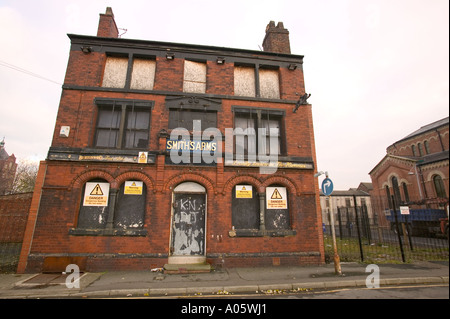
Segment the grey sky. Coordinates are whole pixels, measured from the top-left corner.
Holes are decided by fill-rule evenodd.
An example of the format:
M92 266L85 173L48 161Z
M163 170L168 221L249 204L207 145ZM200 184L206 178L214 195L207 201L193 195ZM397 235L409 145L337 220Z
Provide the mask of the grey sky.
M36 1L0 0L0 102L0 138L6 137L6 150L20 159L44 160L52 138L70 46L67 33L96 35L99 15L110 5L113 9L118 27L127 29L122 38L153 40L259 50L269 21L282 21L290 33L291 53L304 55L304 71L306 92L312 94L309 100L313 107L313 111L318 170L328 171L336 189L348 189L370 179L368 172L384 157L386 147L422 126L448 116L449 94L449 0L347 0L330 0L228 1L200 0L163 2L159 1L81 0L74 1L40 0Z

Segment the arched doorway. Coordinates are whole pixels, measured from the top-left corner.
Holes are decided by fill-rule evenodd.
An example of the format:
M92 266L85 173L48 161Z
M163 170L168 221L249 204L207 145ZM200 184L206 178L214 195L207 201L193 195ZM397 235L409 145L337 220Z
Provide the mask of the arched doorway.
M206 261L205 247L206 233L206 210L207 204L206 189L200 184L193 182L183 182L173 189L172 200L172 207L171 230L169 264L179 264L202 263Z

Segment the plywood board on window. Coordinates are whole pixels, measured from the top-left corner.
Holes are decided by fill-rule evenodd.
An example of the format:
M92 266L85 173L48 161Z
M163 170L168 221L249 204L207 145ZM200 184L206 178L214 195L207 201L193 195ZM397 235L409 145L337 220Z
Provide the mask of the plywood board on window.
M104 74L102 86L105 87L117 88L121 88L125 87L128 62L128 58L124 57L107 57Z
M136 58L133 62L133 67L130 87L132 89L149 90L153 90L155 74L156 65L156 61L147 59L142 59Z
M265 98L274 99L280 99L279 80L279 75L278 70L259 69L260 89L261 97Z
M190 61L186 59L184 66L184 74L183 91L193 93L206 93L206 63Z
M254 97L256 93L255 86L255 69L251 67L245 67L235 66L234 71L234 92L236 96L243 96Z

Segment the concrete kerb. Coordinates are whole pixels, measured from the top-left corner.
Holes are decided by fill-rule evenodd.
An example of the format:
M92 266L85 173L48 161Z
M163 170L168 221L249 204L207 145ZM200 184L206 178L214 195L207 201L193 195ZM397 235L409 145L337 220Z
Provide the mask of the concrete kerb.
M226 286L224 287L224 291L231 293L242 293L253 292L253 293L260 290L259 287L259 285L246 285L244 286Z
M37 298L76 297L80 298L87 297L95 298L108 297L133 297L156 296L172 296L177 295L192 296L198 294L218 294L263 293L271 290L274 291L278 290L287 292L298 289L316 289L339 288L366 287L366 281L362 279L357 280L345 280L331 281L309 282L300 282L289 284L271 284L249 285L223 286L211 286L163 288L125 289L117 289L93 291L82 292L79 288L75 291L65 292L55 290L54 292L50 291L17 291L10 295L2 294L0 298ZM407 284L426 284L430 283L443 284L449 284L449 276L436 276L434 277L424 277L388 278L380 279L380 287L387 286Z
M282 284L274 285L267 284L265 285L259 285L259 291L276 290L291 290L293 289L293 285L291 284Z
M205 294L211 294L218 293L216 292L227 290L222 286L216 286L214 287L190 287L186 288L186 293L189 294L200 294L198 293Z
M241 293L259 293L271 290L289 291L301 288L306 289L346 288L357 287L366 287L366 280L342 280L340 281L318 282L310 282L287 284L268 284L256 285L234 286L195 287L181 288L158 288L134 290L111 290L108 296L125 296L129 294L133 296L142 296L147 294L151 296L160 295L160 296L181 295L210 294L218 294L222 292L234 294ZM449 277L418 277L416 278L392 278L380 280L380 286L408 284L441 283L449 283ZM92 292L91 296L102 295L100 292ZM84 294L89 296L89 293Z

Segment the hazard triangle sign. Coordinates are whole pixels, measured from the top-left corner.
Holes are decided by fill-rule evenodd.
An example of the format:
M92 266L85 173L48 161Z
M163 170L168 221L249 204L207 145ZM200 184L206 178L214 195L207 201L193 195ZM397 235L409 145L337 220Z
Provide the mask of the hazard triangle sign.
M110 183L93 182L89 182L85 184L85 190L84 195L83 206L108 206L108 200Z
M269 209L287 209L287 192L285 187L267 187L266 190L266 208Z

